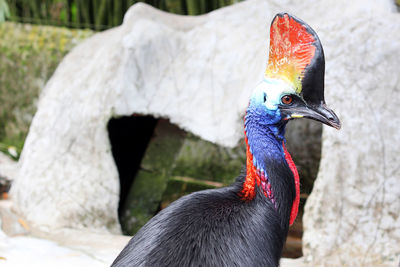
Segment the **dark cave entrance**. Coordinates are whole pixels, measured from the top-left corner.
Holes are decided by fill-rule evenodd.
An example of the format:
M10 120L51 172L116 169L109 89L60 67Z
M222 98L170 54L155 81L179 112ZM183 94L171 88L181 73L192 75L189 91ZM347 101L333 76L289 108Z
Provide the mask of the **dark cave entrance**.
M133 235L152 217L160 210L163 196L169 181L176 157L185 139L186 132L170 122L168 119L157 119L151 116L134 115L110 119L107 126L111 147L111 151L119 174L120 190L118 210L118 216L123 234Z
M120 198L118 210L118 215L120 217L128 194L137 172L147 147L152 136L158 120L151 116L125 116L118 118L111 118L107 126L112 150L112 154L118 170L120 185Z

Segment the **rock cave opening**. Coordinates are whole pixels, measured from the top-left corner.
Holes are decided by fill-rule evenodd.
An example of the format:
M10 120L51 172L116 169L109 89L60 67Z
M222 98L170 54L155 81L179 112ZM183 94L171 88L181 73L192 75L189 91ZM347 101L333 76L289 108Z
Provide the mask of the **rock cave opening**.
M126 116L110 119L107 126L113 156L119 173L120 189L120 199L118 209L118 214L120 218L128 194L137 172L140 166L140 164L153 133L158 120L151 116L139 116L133 115L131 116Z

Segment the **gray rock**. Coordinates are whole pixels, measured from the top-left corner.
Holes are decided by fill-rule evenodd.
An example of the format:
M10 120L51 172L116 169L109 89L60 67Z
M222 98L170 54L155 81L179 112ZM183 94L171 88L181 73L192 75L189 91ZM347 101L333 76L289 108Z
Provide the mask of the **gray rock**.
M385 262L389 262L391 266L397 266L400 255L400 182L399 158L400 144L400 119L398 115L400 99L400 73L398 68L400 59L400 14L376 11L367 15L355 15L327 24L322 32L330 33L325 42L327 62L327 97L341 119L344 127L338 132L332 129L324 129L322 155L319 174L312 193L306 204L304 219L305 232L303 238L303 250L307 260L313 262L313 266L319 265L330 266L379 266ZM339 45L333 46L337 41Z

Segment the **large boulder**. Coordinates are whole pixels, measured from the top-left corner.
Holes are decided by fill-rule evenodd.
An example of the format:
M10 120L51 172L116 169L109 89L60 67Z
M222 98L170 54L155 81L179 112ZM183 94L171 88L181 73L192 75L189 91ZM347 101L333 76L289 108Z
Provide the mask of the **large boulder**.
M304 219L303 251L309 261L313 262L313 266L380 266L385 262L390 266L398 266L400 258L400 174L399 166L400 158L400 117L398 117L400 97L400 73L398 68L400 60L400 13L382 12L374 7L330 22L317 32L323 37L327 59L327 98L334 106L344 126L340 132L326 128L323 135L322 158L319 172L313 191L306 204Z
M12 197L18 211L31 224L47 230L65 227L94 229L101 232L120 232L117 214L119 185L118 174L112 155L106 125L112 117L146 114L167 118L181 128L212 142L227 146L235 146L243 136L243 115L251 90L262 78L267 58L268 34L269 24L275 14L284 11L292 13L306 21L316 30L324 46L327 66L326 81L327 102L343 119L343 132L325 131L321 171L306 214L305 258L313 266L332 255L332 263L351 264L353 260L367 264L376 259L379 263L399 256L399 181L396 167L399 136L397 124L396 101L399 97L396 65L399 58L399 14L393 14L394 4L390 1L347 1L343 0L317 1L308 0L296 2L273 0L251 0L198 17L185 17L163 13L143 4L138 4L129 9L122 26L95 35L68 54L44 89L21 157L19 174L12 188Z

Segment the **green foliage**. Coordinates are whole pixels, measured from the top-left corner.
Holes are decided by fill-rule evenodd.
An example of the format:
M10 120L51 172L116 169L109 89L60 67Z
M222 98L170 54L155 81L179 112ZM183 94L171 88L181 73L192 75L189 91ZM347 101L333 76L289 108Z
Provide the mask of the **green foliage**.
M15 146L18 153L21 151L30 124L36 109L36 105L39 93L46 83L65 54L77 44L92 34L92 32L87 30L69 30L65 28L60 28L45 26L35 26L9 22L0 24L0 127L0 150L7 152L10 146Z
M144 2L162 10L173 13L185 15L198 15L206 13L218 8L232 4L242 0L144 0L140 1L136 0L88 0L86 1L78 0L9 0L11 19L15 21L41 24L65 26L76 28L91 28L97 30L101 30L116 26L121 24L125 13L130 6L138 2Z
M7 4L5 0L0 0L0 23L4 22L7 17L8 19L9 15L9 9Z

